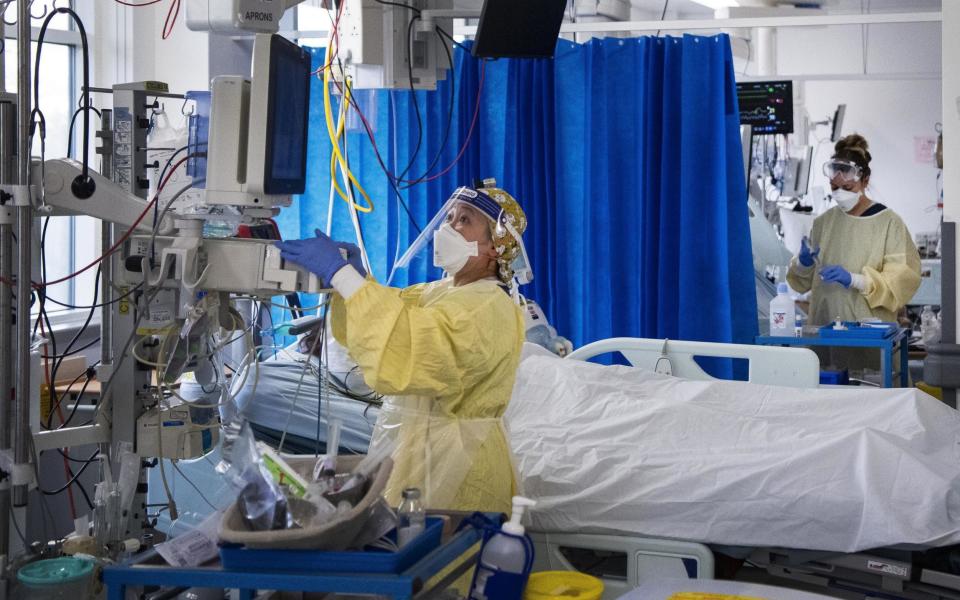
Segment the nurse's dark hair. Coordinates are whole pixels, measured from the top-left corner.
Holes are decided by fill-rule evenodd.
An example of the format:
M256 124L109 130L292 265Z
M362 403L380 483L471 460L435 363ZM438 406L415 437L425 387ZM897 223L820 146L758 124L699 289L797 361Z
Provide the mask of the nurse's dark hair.
M868 178L871 173L870 164L872 157L869 151L869 146L867 141L862 135L854 133L846 136L837 141L835 145L835 152L833 158L852 162L861 168L864 179Z

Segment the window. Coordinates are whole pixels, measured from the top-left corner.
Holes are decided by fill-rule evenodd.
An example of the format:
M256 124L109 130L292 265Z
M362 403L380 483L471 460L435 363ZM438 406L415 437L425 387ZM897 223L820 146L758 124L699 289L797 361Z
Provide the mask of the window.
M32 152L38 158L42 151L45 159L65 157L69 147L72 157L77 158L82 154L78 144L82 143L82 118L78 117L71 133L70 122L79 100L82 68L81 42L72 20L66 15L58 14L51 21L45 36L39 73L39 106L46 124L46 141L43 150L37 134ZM46 225L46 280L58 279L93 261L99 254L99 221L88 217L51 217ZM92 303L96 273L92 269L80 276L47 289L48 298L70 305L84 306ZM5 28L4 62L6 91L16 92L17 88L18 56L14 27ZM37 39L44 15L54 8L55 0L34 0L31 10L35 18L33 28L32 60L36 58ZM57 321L68 318L73 311L80 319L86 311L74 311L49 301L46 308L50 315L59 314ZM87 6L77 8L88 32L92 31L92 10ZM91 139L98 124L95 113L90 115ZM14 5L4 17L11 22L16 18ZM91 166L96 168L95 153L90 149ZM59 6L76 4L59 0ZM31 65L30 77L34 75L34 65ZM45 219L40 219L41 230ZM72 132L73 142L68 139Z
M308 0L297 6L296 15L295 29L304 35L297 40L300 45L322 47L326 45L327 40L325 36L331 27L332 19L335 15L323 7L326 3L322 0Z

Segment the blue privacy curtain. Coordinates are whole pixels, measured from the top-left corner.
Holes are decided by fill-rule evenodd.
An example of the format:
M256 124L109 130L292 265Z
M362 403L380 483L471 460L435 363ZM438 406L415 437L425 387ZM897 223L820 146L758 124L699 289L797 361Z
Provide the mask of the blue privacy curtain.
M455 187L490 176L519 200L530 220L525 239L536 278L523 292L540 303L557 329L578 346L602 338L625 336L750 343L757 330L757 315L734 76L728 37L596 39L582 45L560 40L555 59L478 61L462 50L455 51L455 68L435 91L415 93L425 123L422 148L405 179L422 176L441 147L452 93L454 110L450 137L432 174L452 163L467 137L479 98L479 111L470 141L460 161L442 177L401 192L415 222L423 227ZM348 150L351 166L377 205L375 212L360 217L376 278L384 282L395 260L417 234L378 163L369 137L355 115L348 124ZM323 118L322 84L315 81L311 93L308 191L278 218L285 238L308 236L326 224L329 181L329 143ZM357 97L387 169L397 174L407 165L416 145L417 125L410 91L357 91ZM399 271L394 286L437 278L427 253L407 271ZM354 239L345 203L337 199L334 214L333 237ZM324 64L323 49L313 50L315 67Z

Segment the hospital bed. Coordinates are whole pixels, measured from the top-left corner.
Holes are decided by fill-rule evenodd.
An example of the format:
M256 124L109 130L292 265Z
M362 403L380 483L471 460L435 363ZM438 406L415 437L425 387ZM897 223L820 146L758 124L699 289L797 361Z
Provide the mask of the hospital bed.
M508 428L518 423L512 413L525 404L533 407L526 432L509 431L525 491L541 501L530 529L537 545L537 569L578 569L604 578L609 598L615 598L642 582L664 577L713 577L729 556L752 561L773 576L799 578L805 583L835 589L839 585L885 591L873 598L960 599L960 584L947 568L933 568L917 561L951 560L949 554L921 554L900 548L874 552L862 551L907 540L893 533L877 544L858 536L856 545L845 548L843 540L818 547L818 542L837 537L831 529L843 529L843 518L821 519L827 527L806 533L805 543L785 550L795 528L806 525L803 515L788 523L782 507L796 500L788 495L768 503L765 522L745 507L736 510L746 517L717 536L685 528L683 506L667 503L613 476L618 467L610 455L626 439L623 455L647 468L660 458L651 452L650 432L663 432L663 415L672 415L671 405L684 405L694 411L685 421L670 421L663 445L685 431L697 438L737 433L742 411L757 411L764 426L777 422L777 414L761 412L784 397L810 398L811 407L807 425L828 429L831 424L816 412L834 405L851 405L843 420L857 426L903 422L935 430L943 421L960 430L955 412L914 390L832 389L811 391L819 382L817 356L805 349L732 345L677 341L618 339L592 343L562 360L527 343L506 422ZM263 368L257 393L265 405L258 409L252 397L249 416L262 425L280 430L290 423L290 433L310 440L316 433L316 380L304 385L299 403L296 396L301 365L295 361ZM872 434L855 438L854 447L842 444L824 449L787 448L785 460L798 462L772 476L763 469L768 455L784 460L782 440L765 441L744 451L759 466L750 477L738 479L733 487L756 487L760 496L782 479L830 466L830 453L855 451L856 444L877 442ZM574 471L568 480L575 490L557 507L549 489L536 489L536 468L552 470L589 463L597 467L594 472ZM746 362L747 384L714 380L707 372L704 359L732 358ZM907 455L898 445L881 446L868 457L882 469ZM565 413L564 394L577 386L596 405ZM345 405L343 409L355 412L358 445L375 418L375 411ZM609 352L619 352L633 368L590 365L581 361ZM712 473L694 470L683 480L663 484L673 499L686 497L684 484ZM960 541L960 514L939 529L954 537L928 545L941 546ZM669 470L690 470L682 454L665 458ZM947 473L960 482L960 440ZM591 498L587 491L610 480L617 486ZM932 423L921 422L911 414L918 405L932 415ZM778 525L768 521L771 514L785 523L775 535L766 535ZM608 418L597 431L591 410ZM547 449L521 445L530 440L553 444ZM743 500L735 491L726 493L721 502ZM569 456L570 447L587 448L584 455ZM883 522L883 505L869 523ZM878 415L870 403L883 404L887 413ZM865 593L844 592L840 597L865 598ZM189 495L189 483L171 482ZM217 481L198 473L193 482ZM550 380L549 370L561 373L562 379ZM522 464L532 456L544 465ZM676 378L655 374L668 369ZM641 468L635 479L648 478ZM641 405L653 400L654 410Z
M617 598L646 581L666 577L713 578L719 554L745 559L778 580L788 580L844 598L902 598L922 600L960 599L960 576L950 573L949 562L960 563L950 548L922 554L916 548L845 552L742 546L730 547L664 537L604 532L571 532L568 527L544 528L535 526L529 529L536 547L536 570L568 569L585 571L604 579L606 590L604 598ZM767 347L629 338L616 338L592 343L574 352L564 360L583 361L612 353L620 353L631 366L697 381L713 380L698 360L702 358L730 358L748 361L748 382L798 388L816 388L819 382L819 365L816 355L808 349ZM955 574L960 564L953 564Z

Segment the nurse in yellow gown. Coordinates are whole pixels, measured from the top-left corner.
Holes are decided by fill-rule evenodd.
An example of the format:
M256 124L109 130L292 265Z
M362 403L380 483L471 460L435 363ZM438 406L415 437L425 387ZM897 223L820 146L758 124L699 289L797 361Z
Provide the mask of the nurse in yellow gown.
M871 174L868 144L862 136L854 134L837 141L834 155L824 166L824 172L830 178L833 197L837 205L815 219L809 240L803 240L800 254L792 260L787 279L791 288L802 293L811 291L810 320L813 325L823 325L835 320L856 321L874 318L895 323L897 313L914 295L920 284L920 257L910 234L902 219L890 209L871 200L866 194Z
M521 237L527 221L518 203L501 188L458 188L421 236L421 240L433 241L434 264L446 272L442 280L401 289L381 285L364 275L355 246L336 242L319 233L317 238L279 243L284 258L303 265L336 289L332 302L332 331L361 369L368 386L386 396L370 446L393 442L395 467L385 494L391 504L398 505L403 488L420 487L425 506L434 509L479 510L509 513L515 485L512 462L501 419L511 397L524 336L523 316L514 300L518 269L529 278ZM424 243L415 243L401 264L423 249ZM342 258L341 247L348 253L347 261Z

